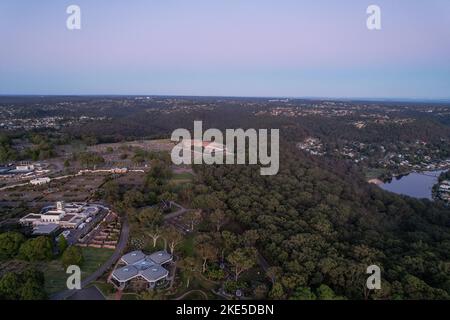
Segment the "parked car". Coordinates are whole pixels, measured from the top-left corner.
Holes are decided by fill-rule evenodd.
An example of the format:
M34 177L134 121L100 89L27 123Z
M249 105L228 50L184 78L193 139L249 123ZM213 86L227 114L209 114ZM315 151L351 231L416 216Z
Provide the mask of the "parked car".
M67 240L67 238L70 234L70 230L67 230L62 232L62 236L64 236Z

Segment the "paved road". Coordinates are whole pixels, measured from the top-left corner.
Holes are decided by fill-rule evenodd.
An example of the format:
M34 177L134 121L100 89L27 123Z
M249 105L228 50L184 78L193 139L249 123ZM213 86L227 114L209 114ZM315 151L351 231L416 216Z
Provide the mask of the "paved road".
M129 226L126 216L123 221L123 224L119 241L113 254L99 269L89 276L82 281L81 286L83 288L89 284L97 279L113 266L116 262L123 254L123 252L127 245L129 234ZM50 297L50 299L55 300L62 300L66 299L72 295L77 291L75 290L66 290L55 294ZM189 210L174 202L171 204L179 208L177 211L167 215L163 218L166 220L179 216L189 211Z
M27 182L25 183L16 184L12 185L8 185L4 187L0 188L0 191L3 191L9 189L15 188L17 187L29 185L29 182Z
M115 250L111 257L97 270L86 278L81 282L81 287L84 288L89 284L97 279L101 276L114 265L119 258L123 255L123 252L127 245L129 234L129 226L128 221L125 216L122 222L122 228L120 238ZM71 295L75 294L76 290L66 290L55 294L50 297L50 299L55 300L64 300L71 296Z
M180 209L175 212L171 213L164 216L164 220L168 220L176 217L181 215L185 213L189 210L174 202L171 202L172 205Z

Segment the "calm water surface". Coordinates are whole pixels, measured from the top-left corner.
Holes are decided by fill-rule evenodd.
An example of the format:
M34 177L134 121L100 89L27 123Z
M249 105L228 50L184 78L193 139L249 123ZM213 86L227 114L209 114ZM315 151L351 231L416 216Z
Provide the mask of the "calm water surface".
M405 195L416 198L423 198L427 199L432 200L432 187L438 182L438 178L441 173L446 170L440 170L436 171L414 172L398 179L394 177L391 182L379 185L383 189L395 193Z

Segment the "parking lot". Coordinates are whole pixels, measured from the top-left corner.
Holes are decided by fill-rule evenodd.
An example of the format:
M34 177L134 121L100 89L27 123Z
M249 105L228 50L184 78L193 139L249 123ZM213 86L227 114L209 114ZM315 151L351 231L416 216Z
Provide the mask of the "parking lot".
M90 222L85 222L84 221L85 225L82 229L75 228L77 229L72 229L69 234L66 238L69 244L71 245L76 244L79 240L81 238L85 236L94 228L104 219L108 212L109 211L105 208L100 208L100 210L98 214L94 217L92 219Z

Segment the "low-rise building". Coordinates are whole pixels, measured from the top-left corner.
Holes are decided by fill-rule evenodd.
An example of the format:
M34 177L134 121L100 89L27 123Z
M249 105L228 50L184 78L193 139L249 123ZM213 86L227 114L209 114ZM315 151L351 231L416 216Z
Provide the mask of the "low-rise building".
M35 166L33 165L28 164L26 165L17 165L15 169L16 172L30 172L35 170Z
M35 185L43 185L48 183L52 180L51 179L47 177L43 177L41 178L37 178L30 181L30 184Z
M172 255L165 251L159 251L146 256L143 252L138 250L125 254L120 261L122 265L115 269L112 273L110 278L110 282L119 289L124 289L132 280L142 281L147 282L147 289L152 289L159 285L161 285L168 279L169 271L162 266L172 261Z
M33 235L39 236L40 235L50 235L56 233L56 231L61 227L57 224L51 223L47 224L45 224L37 225L33 230Z
M95 215L99 212L99 208L94 205L74 203L66 204L62 202L57 202L56 206L44 208L40 214L32 213L28 214L18 221L23 225L32 226L34 230L48 230L42 227L48 225L56 225L61 228L68 229L75 229L88 218Z

